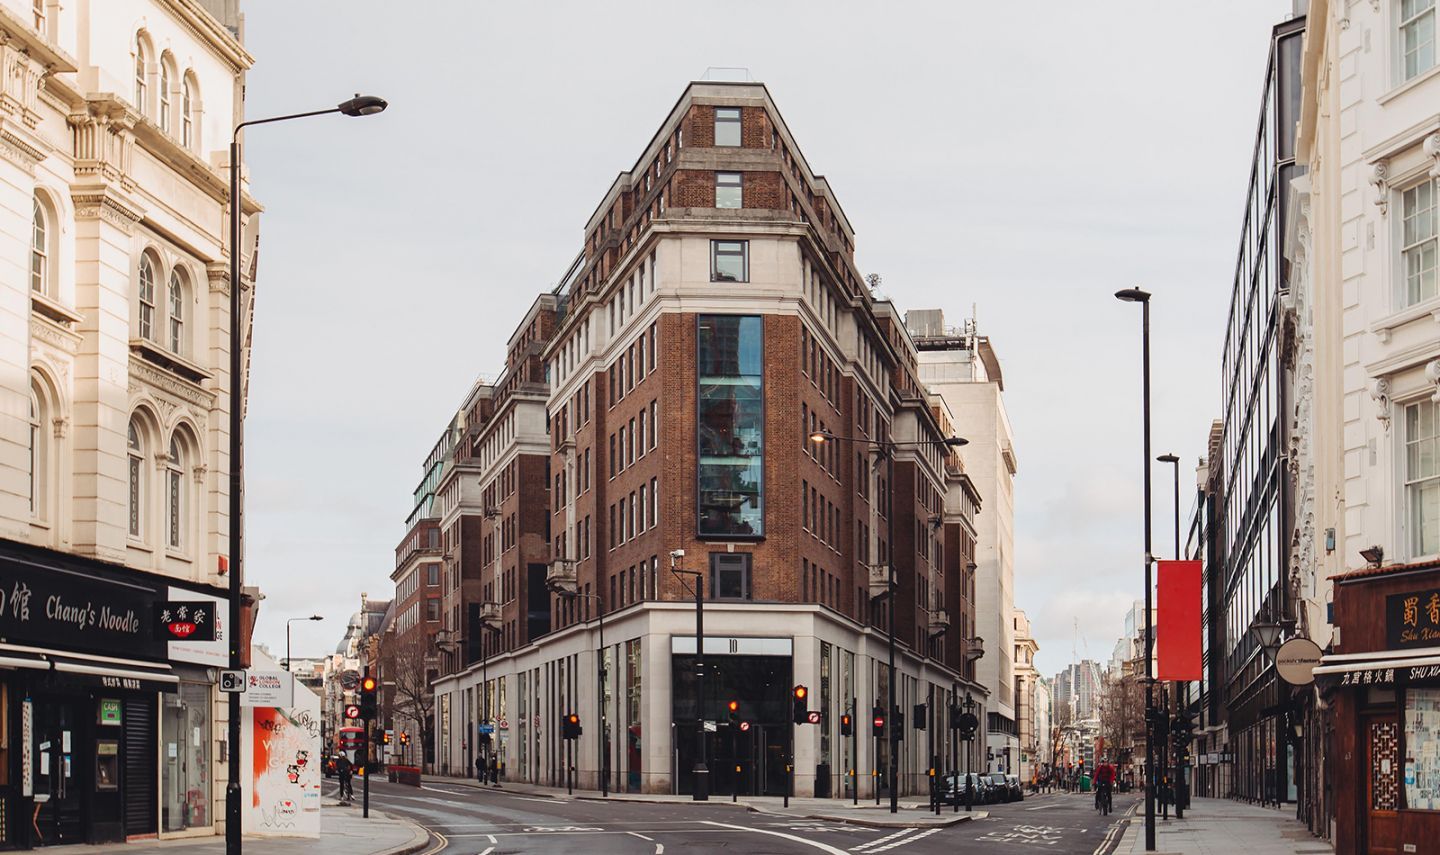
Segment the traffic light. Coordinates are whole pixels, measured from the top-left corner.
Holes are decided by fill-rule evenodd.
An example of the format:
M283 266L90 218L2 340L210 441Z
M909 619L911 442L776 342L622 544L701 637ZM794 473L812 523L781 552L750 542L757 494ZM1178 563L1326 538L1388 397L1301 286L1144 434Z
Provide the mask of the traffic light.
M915 704L913 710L913 714L915 722L914 727L918 730L925 730L927 726L927 710L925 704Z
M840 731L842 737L850 737L853 733L853 720L851 714L845 713L840 717Z
M570 713L564 717L562 731L563 740L573 740L579 738L583 731L578 714Z
M877 705L873 708L872 715L872 735L877 738L883 737L886 723L885 715L881 707Z
M808 688L803 685L796 685L792 691L793 705L793 723L799 725L808 723Z
M367 674L362 680L360 686L360 717L370 721L377 718L378 709L377 704L377 695L378 681L373 677Z
M738 714L739 705L738 701L732 700L728 702L727 706L729 713L729 719L732 725L739 723L739 712Z

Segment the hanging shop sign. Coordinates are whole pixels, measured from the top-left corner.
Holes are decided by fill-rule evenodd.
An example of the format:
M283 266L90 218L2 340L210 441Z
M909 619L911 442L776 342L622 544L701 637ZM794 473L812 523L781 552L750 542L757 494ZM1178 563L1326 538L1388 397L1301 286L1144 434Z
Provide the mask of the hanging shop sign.
M1385 610L1388 647L1394 649L1435 646L1440 643L1440 589L1429 589L1387 596Z

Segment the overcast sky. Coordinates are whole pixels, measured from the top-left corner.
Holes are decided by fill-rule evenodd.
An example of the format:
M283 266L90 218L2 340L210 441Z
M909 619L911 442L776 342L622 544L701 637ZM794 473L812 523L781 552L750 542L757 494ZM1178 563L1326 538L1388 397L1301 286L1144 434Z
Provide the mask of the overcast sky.
M283 656L285 618L320 613L325 622L294 624L294 656L332 652L362 593L389 599L394 555L425 456L477 375L503 367L503 343L538 291L552 287L580 247L585 222L619 171L632 165L685 86L712 66L742 66L768 87L810 165L828 178L855 229L859 269L879 274L900 310L940 306L957 325L974 307L1002 362L1019 463L1016 490L1016 604L1029 612L1047 676L1079 656L1107 660L1129 602L1141 595L1139 308L1112 299L1117 288L1141 285L1154 295L1155 451L1181 454L1186 514L1210 422L1219 415L1219 360L1271 27L1287 15L1288 0L882 3L729 1L724 3L442 2L247 0L247 46L257 60L246 86L249 118L315 109L361 92L389 98L390 110L375 118L324 117L251 130L245 155L264 213L247 440L247 580L265 591L257 637ZM1171 553L1170 468L1156 464L1156 553Z

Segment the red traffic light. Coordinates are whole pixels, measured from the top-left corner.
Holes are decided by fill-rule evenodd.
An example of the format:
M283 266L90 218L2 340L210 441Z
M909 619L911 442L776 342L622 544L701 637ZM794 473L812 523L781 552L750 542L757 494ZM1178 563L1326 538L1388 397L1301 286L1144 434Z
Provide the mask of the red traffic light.
M360 718L360 710L359 706L352 704L345 706L343 712L345 718L350 719L356 719Z

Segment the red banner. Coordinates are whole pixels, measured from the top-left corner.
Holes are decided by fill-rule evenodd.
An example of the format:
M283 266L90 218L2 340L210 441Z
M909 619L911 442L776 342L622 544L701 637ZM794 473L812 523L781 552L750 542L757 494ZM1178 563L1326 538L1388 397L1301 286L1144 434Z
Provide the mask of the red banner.
M1202 679L1202 565L1200 561L1158 561L1157 566L1156 679L1183 681Z

